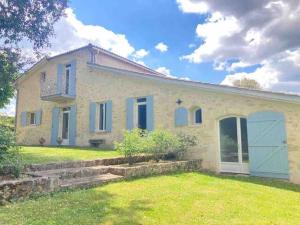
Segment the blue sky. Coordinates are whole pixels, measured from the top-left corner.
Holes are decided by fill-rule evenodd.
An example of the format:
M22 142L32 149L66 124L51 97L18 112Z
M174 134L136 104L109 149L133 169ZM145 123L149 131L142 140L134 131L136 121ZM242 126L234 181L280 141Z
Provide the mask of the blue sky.
M188 46L194 44L194 48L201 43L201 39L196 37L195 30L197 25L205 20L206 15L188 14L183 14L178 7L176 1L172 0L161 0L151 1L140 0L102 1L93 0L85 1L77 1L73 0L71 6L79 19L86 24L100 25L116 33L120 33L125 34L129 42L133 44L135 48L139 49L143 48L149 51L149 55L142 59L146 65L152 68L165 67L169 69L172 75L181 76L187 76L192 79L207 82L219 83L223 80L226 73L223 71L214 71L211 63L194 64L178 59L183 55L188 54L193 49ZM164 53L158 51L153 47L160 42L165 43L168 47L168 51Z
M116 1L108 0L72 0L66 12L66 17L61 18L54 26L55 37L50 39L51 47L42 50L44 54L55 55L91 43L164 73L169 76L231 86L235 80L245 78L254 79L266 90L300 94L300 30L296 29L300 23L300 0L171 0L157 0L153 1L139 0L120 0ZM0 111L10 115L14 115L14 100L5 109ZM30 45L25 41L22 48L25 54L34 56Z

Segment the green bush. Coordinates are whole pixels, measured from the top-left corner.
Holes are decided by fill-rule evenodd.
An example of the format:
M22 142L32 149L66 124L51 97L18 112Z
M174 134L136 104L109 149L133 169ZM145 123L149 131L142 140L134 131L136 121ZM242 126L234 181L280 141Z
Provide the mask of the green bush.
M183 134L185 133L181 133L177 134L177 144L175 150L174 148L174 152L177 158L181 158L184 153L189 149L197 145L198 141L197 137L193 135Z
M15 121L14 117L2 116L0 116L0 127L4 127L8 128L12 131L14 131L14 125Z
M19 147L16 145L14 132L12 132L9 128L1 126L0 127L0 175L14 175L15 177L19 177L22 167L22 162L21 157L19 153Z
M151 132L144 131L139 129L135 129L131 131L125 131L124 137L123 141L119 143L115 143L116 149L124 155L128 159L128 163L131 165L134 163L133 156L143 153L153 154L155 160L158 162L160 158L164 155L169 155L165 158L179 158L191 147L197 145L197 140L196 136L181 133L177 135L174 135L168 131L158 130Z
M148 135L149 148L148 151L154 155L154 159L158 162L162 155L173 151L178 148L179 144L178 139L176 136L169 132L160 130L156 130L152 132Z
M133 160L133 156L143 153L147 152L149 148L148 135L148 133L139 129L134 129L130 131L125 131L123 141L119 143L117 141L115 144L117 152L118 151L122 153L128 160L129 165L131 165L134 163Z

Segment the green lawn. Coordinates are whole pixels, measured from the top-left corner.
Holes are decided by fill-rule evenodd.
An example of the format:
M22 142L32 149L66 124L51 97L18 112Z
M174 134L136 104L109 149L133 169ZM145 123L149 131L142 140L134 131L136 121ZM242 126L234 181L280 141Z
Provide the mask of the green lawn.
M116 157L121 155L117 151L111 150L101 150L93 148L79 148L47 147L22 147L20 151L25 164L40 163L59 162L63 161L78 160L88 160L92 159L103 158Z
M116 224L121 225L156 224L185 224L189 225L198 224L220 224L224 225L247 224L266 224L279 225L300 224L300 186L289 184L284 182L265 179L241 177L219 176L196 173L181 173L177 174L152 177L114 183L86 190L79 190L71 192L62 192L32 200L0 207L0 224L55 224L59 225L78 224L90 225L95 224Z

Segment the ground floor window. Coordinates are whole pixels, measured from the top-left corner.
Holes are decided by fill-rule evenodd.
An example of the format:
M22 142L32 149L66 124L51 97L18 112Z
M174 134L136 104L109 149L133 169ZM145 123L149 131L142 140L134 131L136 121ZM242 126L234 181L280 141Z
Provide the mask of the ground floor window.
M198 125L202 123L202 112L201 108L199 108L195 110L194 113L194 124Z
M221 162L240 163L247 163L249 159L248 154L248 149L247 126L247 122L246 118L234 117L231 117L220 120L219 124L220 134L220 148Z
M146 98L138 98L137 101L137 110L136 114L137 114L136 118L137 126L139 129L147 129L147 102Z
M63 108L62 121L62 139L64 140L68 140L69 138L69 125L70 111L70 107L65 107L67 108Z
M35 125L36 123L36 114L34 113L29 113L29 124L31 125Z
M107 106L106 108L106 103L100 103L99 106L99 122L98 127L99 131L105 131L106 129L106 117L107 115L106 110Z

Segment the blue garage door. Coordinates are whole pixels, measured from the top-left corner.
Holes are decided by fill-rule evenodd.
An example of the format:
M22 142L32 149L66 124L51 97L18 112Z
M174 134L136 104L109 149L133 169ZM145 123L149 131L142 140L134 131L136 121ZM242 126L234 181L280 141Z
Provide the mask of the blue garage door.
M249 158L250 174L256 176L270 177L283 178L288 178L288 152L286 138L285 120L283 113L273 112L258 112L250 115L247 119L248 138L249 152Z

